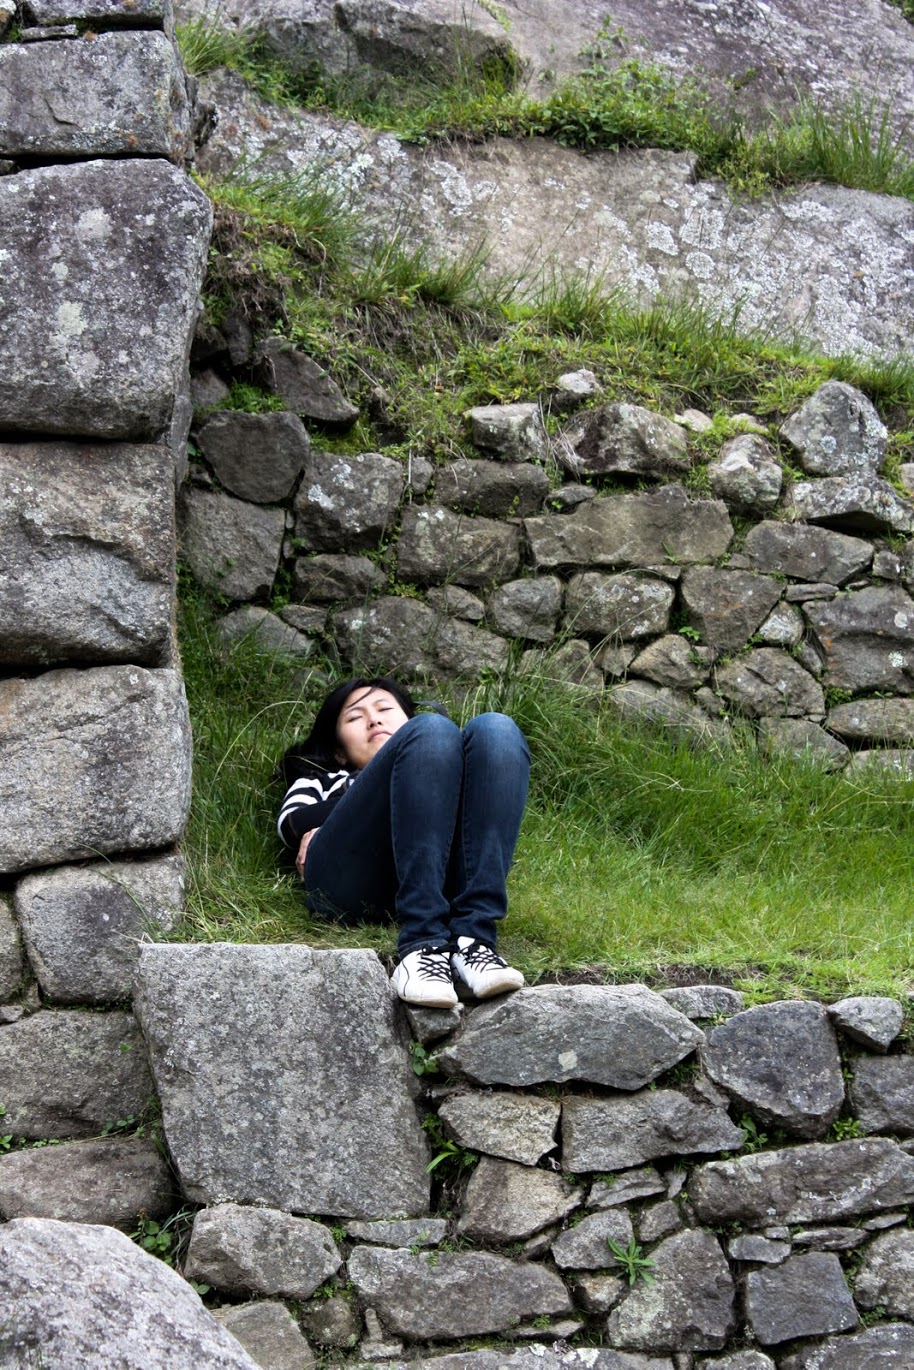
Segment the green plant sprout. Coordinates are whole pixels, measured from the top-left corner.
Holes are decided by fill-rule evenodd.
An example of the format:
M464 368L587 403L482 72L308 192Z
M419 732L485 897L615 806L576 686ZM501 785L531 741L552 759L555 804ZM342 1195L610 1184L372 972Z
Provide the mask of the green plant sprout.
M634 1285L638 1279L642 1279L646 1283L651 1285L654 1281L653 1276L648 1272L653 1269L655 1263L644 1255L641 1247L633 1237L625 1248L611 1237L607 1237L607 1243L610 1250L617 1263L621 1265L630 1286Z

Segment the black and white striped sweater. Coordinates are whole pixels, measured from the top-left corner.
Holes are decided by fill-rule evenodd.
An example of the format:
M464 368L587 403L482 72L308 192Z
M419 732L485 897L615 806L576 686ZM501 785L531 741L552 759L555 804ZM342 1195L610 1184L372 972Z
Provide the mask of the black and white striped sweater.
M280 838L289 849L297 849L302 837L305 833L322 825L348 788L358 771L342 768L330 772L313 764L302 763L303 774L290 785L282 802L277 827Z

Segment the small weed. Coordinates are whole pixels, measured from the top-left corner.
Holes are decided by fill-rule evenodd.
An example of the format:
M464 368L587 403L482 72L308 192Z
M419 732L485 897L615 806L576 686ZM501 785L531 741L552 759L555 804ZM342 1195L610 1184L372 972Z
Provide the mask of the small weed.
M654 1262L644 1256L641 1247L633 1237L626 1248L612 1238L607 1237L607 1243L616 1262L621 1266L630 1286L634 1285L639 1278L649 1284L653 1283L653 1277L649 1272L654 1266Z
M438 1066L437 1057L432 1053L428 1052L425 1046L417 1041L412 1041L409 1048L413 1072L420 1077L429 1074L434 1074L438 1072Z
M437 1170L444 1178L452 1178L475 1165L479 1159L477 1154L455 1142L444 1134L441 1122L436 1114L428 1114L423 1121L422 1128L429 1136L434 1153L433 1157L426 1168L426 1174Z
M747 1133L741 1149L747 1154L751 1154L765 1147L768 1142L768 1135L760 1130L754 1120L748 1115L744 1114L740 1119L738 1125Z
M148 1217L141 1217L137 1228L129 1235L141 1248L173 1268L179 1268L182 1255L188 1240L194 1215L194 1209L185 1208L177 1211L161 1222ZM201 1297L210 1290L210 1286L193 1281L188 1281Z
M852 1139L864 1135L863 1126L860 1120L856 1118L838 1118L831 1126L831 1136L837 1141Z

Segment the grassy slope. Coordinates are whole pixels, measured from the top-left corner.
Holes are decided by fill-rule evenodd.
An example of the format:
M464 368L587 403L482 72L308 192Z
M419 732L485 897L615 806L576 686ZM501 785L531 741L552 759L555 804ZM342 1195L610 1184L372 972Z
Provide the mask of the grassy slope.
M662 738L631 735L541 680L490 683L474 703L508 708L527 730L534 755L534 787L512 884L513 909L504 946L529 974L597 963L616 979L649 975L671 962L729 971L757 993L903 991L914 983L914 949L909 918L912 784L874 780L864 785L796 765L762 763L747 740L723 756L678 750ZM211 319L240 304L266 327L280 327L328 365L368 415L340 445L445 459L463 446L460 415L469 404L538 396L558 372L585 365L595 371L608 398L630 398L666 410L695 403L716 417L713 439L694 443L693 487L702 490L704 460L734 426L734 413L749 408L776 429L785 414L830 375L858 385L872 396L892 428L889 469L913 455L914 371L910 357L870 364L741 335L737 319L723 322L685 305L635 310L591 280L548 281L535 304L516 305L504 283L486 283L480 259L448 265L396 243L372 247L317 182L266 182L244 174L209 189L217 205L217 232L206 291ZM184 597L181 634L196 736L196 798L187 839L192 885L184 936L394 947L388 928L348 934L311 923L293 882L277 863L271 769L314 705L315 691L294 667L241 648L227 654L215 644L209 607L193 591ZM576 141L606 141L621 119L625 140L689 147L715 127L706 108L649 73L629 72L559 94L567 127L577 119ZM417 103L373 105L378 121L399 121L413 137L462 126L486 134L512 109L510 97L488 88ZM732 178L755 190L774 174L744 150ZM288 78L245 52L239 60L263 85ZM235 386L233 405L255 409L269 402L252 387ZM841 148L859 141L859 124L837 138ZM774 130L782 170L787 145ZM534 116L515 100L516 118Z

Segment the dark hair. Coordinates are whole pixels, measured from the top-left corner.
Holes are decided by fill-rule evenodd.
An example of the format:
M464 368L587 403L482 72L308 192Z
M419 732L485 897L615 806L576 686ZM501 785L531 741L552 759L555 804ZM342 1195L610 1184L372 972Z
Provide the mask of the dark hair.
M355 677L342 682L328 694L315 717L309 734L305 739L289 748L279 763L277 776L288 786L317 767L323 769L336 769L340 767L337 728L339 716L348 697L356 690L363 689L367 692L380 689L392 694L409 719L415 714L417 705L405 688L393 679L385 676L371 677Z

